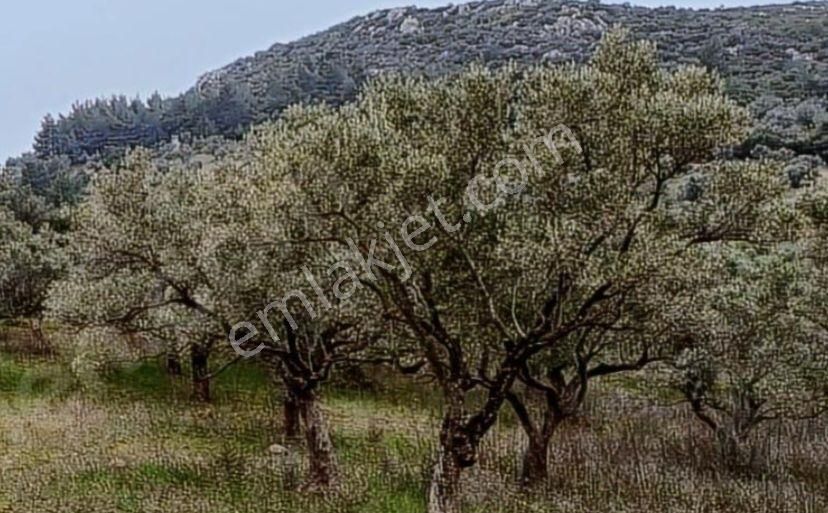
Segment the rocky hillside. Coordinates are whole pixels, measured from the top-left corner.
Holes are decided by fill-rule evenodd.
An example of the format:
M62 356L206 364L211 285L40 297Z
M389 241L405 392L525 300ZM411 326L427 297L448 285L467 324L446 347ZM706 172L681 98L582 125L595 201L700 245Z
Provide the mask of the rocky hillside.
M497 64L512 60L524 63L580 61L588 57L604 30L616 24L628 27L637 35L657 42L665 63L695 63L715 67L728 77L734 93L747 101L767 92L783 98L828 94L828 2L817 2L788 5L699 11L671 8L652 9L625 5L542 0L487 0L435 9L404 8L374 12L289 44L279 44L203 76L194 89L204 95L216 95L228 85L248 87L256 99L284 97L284 102L324 99L335 102L349 96L362 79L389 70L437 75L452 72L474 61Z

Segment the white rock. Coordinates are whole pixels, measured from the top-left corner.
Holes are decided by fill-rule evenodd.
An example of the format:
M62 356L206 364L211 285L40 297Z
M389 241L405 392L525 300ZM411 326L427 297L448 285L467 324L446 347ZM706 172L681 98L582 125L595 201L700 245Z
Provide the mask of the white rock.
M289 449L279 444L272 444L268 449L269 453L275 456L284 456L290 453Z
M398 8L392 10L388 13L387 18L388 23L394 23L405 15L407 8Z
M788 48L785 52L792 60L797 61L809 61L813 60L813 56L809 54L799 52L799 51L793 48Z
M555 62L561 59L563 56L562 52L556 49L553 49L543 54L542 58L544 61Z
M414 16L408 16L403 22L400 27L400 31L404 34L410 34L422 31L421 22Z
M539 4L538 0L506 0L505 5L515 7L524 7L535 6Z
M589 19L575 17L563 16L556 19L555 23L550 26L546 25L551 31L559 35L576 35L584 32L593 31L602 31L603 28Z
M115 469L123 469L127 467L127 462L124 460L120 458L115 458L110 461L110 466Z

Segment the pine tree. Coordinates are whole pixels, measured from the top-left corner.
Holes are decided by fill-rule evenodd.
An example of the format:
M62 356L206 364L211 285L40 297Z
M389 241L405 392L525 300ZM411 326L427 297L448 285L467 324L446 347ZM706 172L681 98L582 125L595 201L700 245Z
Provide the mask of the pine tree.
M57 135L58 129L57 124L51 114L47 114L43 119L41 123L41 127L39 131L35 136L33 148L37 156L41 158L50 158L58 153Z

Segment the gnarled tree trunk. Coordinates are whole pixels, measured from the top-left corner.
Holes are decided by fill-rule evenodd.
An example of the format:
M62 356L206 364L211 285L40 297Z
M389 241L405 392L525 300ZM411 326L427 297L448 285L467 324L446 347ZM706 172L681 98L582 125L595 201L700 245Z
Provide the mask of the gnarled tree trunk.
M451 449L441 443L437 459L432 474L428 495L428 513L460 513L460 485L461 469L457 463L456 459L451 453Z
M524 425L528 440L528 444L523 457L523 463L521 473L521 482L524 486L533 487L544 483L549 476L548 454L551 440L561 423L568 417L554 408L549 407L544 413L543 422L539 429L533 427L529 429Z
M446 391L446 399L447 403L440 434L440 445L436 463L433 470L428 495L427 513L461 513L461 494L460 483L463 470L474 466L477 461L479 446L479 438L476 434L469 431L469 426L464 414L464 393L459 386L449 385Z
M758 463L756 452L749 442L749 428L741 429L742 426L735 425L731 422L726 422L715 431L715 448L722 463L727 469L735 471L753 471Z
M49 355L53 353L53 350L42 328L42 320L37 317L30 319L30 328L32 336L34 350L39 354Z
M298 398L289 388L286 388L283 403L283 412L284 434L287 439L297 439L301 434L301 417L300 406Z
M759 422L759 404L748 395L740 391L733 392L733 401L729 414L722 414L715 418L707 413L705 405L700 398L692 394L693 389L689 388L684 391L694 413L713 433L715 450L722 465L729 470L740 470L750 469L757 463L754 448L750 446L749 435Z
M521 472L521 483L526 486L535 486L547 480L549 476L548 461L548 452L551 435L536 431L528 435L528 445L524 453Z
M516 394L512 393L508 394L508 400L519 421L522 428L527 437L527 444L523 457L520 479L521 485L529 487L536 486L546 481L549 477L548 454L551 439L559 426L568 416L561 408L559 398L550 391L544 394L545 399L543 403L543 417L537 422L533 419L531 414L521 398Z
M326 488L334 485L337 479L337 470L333 447L328 426L323 412L319 406L317 396L313 391L297 393L300 417L305 428L305 433L309 462L309 470L308 481L305 486L306 489L315 489Z
M165 365L166 371L168 376L175 377L179 377L183 374L183 370L181 362L178 353L172 351L168 351L166 355L166 360Z
M191 363L192 371L193 393L196 399L203 402L209 402L211 399L208 361L209 354L208 350L201 345L193 344L191 347Z

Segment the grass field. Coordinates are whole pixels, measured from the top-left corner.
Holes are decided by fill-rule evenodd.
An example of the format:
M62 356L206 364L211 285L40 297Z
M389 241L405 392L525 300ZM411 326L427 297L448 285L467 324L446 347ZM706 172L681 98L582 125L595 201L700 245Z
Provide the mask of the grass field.
M216 399L210 406L191 402L187 381L169 379L155 362L125 365L98 378L79 377L61 355L30 356L0 352L0 512L295 512L412 513L424 511L424 494L436 437L439 403L433 394L419 395L403 382L385 390L371 393L342 389L328 389L324 398L343 476L342 485L331 495L300 493L304 462L301 445L283 439L279 395L254 365L241 365L222 375L215 385ZM760 476L739 476L720 471L714 463L709 437L682 408L653 407L616 382L597 390L581 418L564 426L554 439L551 457L552 476L544 488L528 492L515 485L523 436L508 413L485 443L480 464L464 484L468 512L828 512L828 422L770 426L761 445L767 466ZM272 452L274 443L287 447L288 452Z

